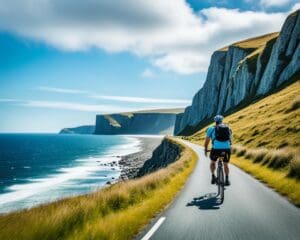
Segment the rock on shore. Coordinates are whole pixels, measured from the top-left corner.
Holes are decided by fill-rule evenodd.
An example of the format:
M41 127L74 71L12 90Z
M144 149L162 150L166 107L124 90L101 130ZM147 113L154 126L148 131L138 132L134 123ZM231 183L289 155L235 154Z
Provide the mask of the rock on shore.
M119 162L119 164L122 170L121 169L121 174L120 179L125 180L135 178L140 169L148 159L151 159L152 154L155 149L161 144L162 140L162 138L155 137L155 138L140 137L141 145L141 151L131 154L124 156L123 156Z
M151 158L146 161L145 161L144 165L140 168L137 174L137 177L140 177L152 172L159 170L159 169L167 167L170 164L174 162L179 158L181 153L181 149L180 146L165 138L162 142L154 151Z

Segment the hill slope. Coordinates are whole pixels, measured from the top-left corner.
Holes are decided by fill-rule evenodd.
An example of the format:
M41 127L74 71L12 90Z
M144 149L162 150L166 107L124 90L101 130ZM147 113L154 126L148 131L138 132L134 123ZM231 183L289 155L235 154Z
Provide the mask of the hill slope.
M176 115L177 114L183 111L183 109L156 109L158 110L141 111L135 112L131 112L115 114L97 115L96 118L96 123L95 134L172 134L174 127L175 123Z
M274 33L238 42L217 51L213 53L208 71L207 78L202 88L196 94L193 99L192 105L186 108L184 113L177 116L175 127L174 135L190 135L209 123L215 114L227 114L240 108L246 106L250 103L273 92L285 84L291 81L300 71L300 9L290 15L286 20L282 28L280 33Z
M300 100L299 96L300 88L300 75L298 75L297 81L284 89L248 106L241 110L226 117L225 122L229 124L233 131L233 140L235 156L232 160L232 162L263 181L281 193L288 196L295 203L300 205L300 160L299 156L300 140L299 136L300 128ZM193 142L203 144L206 128L204 128L190 137L184 137Z

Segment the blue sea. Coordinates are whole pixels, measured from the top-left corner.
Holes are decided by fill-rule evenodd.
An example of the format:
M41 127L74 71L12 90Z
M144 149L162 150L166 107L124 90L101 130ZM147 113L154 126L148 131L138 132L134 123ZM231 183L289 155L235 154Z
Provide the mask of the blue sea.
M122 156L140 151L140 142L138 138L127 136L76 135L42 134L0 134L0 213L3 213L30 207L43 203L54 201L61 198L82 194L97 190L105 185L108 181L113 182L117 180L120 175L121 169L117 163ZM112 165L113 161L117 164Z

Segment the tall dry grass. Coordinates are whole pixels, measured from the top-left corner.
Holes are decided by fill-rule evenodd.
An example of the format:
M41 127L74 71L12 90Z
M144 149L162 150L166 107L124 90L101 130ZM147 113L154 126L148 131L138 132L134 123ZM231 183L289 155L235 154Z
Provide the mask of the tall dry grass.
M291 163L290 175L299 179L300 179L300 158L299 153L300 155L299 151L292 160Z
M32 209L0 216L0 239L31 239L94 239L132 239L147 222L173 199L176 193L178 192L193 169L197 158L195 153L192 150L181 145L182 151L180 159L163 169L138 179L118 183L107 188L88 195L70 198L37 207Z
M260 164L256 164L243 157L238 157L234 154L231 159L231 163L232 163L258 179L279 193L287 197L291 202L300 207L300 190L299 186L300 182L300 179L294 177L290 177L287 175L287 171L282 170L278 171L275 171L271 168L265 165Z
M262 163L262 164L274 169L282 169L287 167L289 168L289 172L293 171L295 175L299 174L297 170L292 170L292 168L297 169L297 166L295 158L296 158L297 154L293 151L287 148L279 149L273 149L273 150L265 148L254 148L256 149L246 147L241 145L234 145L232 149L234 154L239 157L243 157L247 159L251 160L255 163ZM300 177L300 173L299 176L297 177Z
M259 148L253 149L240 145L235 145L233 148L234 157L233 155L231 162L242 169L251 174L271 187L283 195L287 196L295 205L300 206L300 190L299 186L300 182L300 161L299 152L289 148L275 149Z
M256 149L245 149L246 153L245 151L245 158L250 159L251 159L256 163L263 161L263 159L267 156L268 152L269 151L265 148L260 148Z

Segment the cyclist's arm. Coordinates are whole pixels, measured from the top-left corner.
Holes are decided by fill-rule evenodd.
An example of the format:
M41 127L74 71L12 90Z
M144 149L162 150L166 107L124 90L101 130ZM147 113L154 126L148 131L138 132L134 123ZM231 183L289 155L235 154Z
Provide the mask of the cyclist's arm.
M207 155L208 146L210 141L210 139L211 138L207 137L205 139L204 145L205 151L205 155Z
M206 131L206 137L204 143L205 152L205 156L207 156L207 152L209 143L210 143L210 139L212 138L212 128L208 128Z

